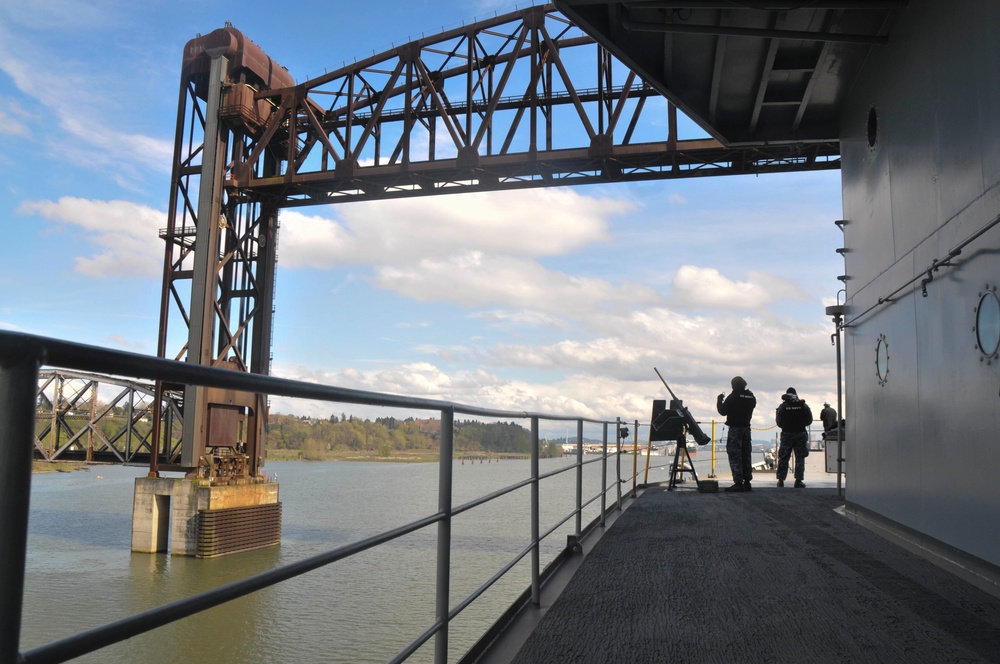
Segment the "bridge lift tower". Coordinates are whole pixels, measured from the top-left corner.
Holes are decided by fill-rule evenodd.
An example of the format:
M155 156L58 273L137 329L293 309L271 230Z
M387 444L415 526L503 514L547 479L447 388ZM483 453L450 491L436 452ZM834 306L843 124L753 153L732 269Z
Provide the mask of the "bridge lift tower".
M158 356L240 371L269 375L279 209L289 207L443 194L597 183L839 168L839 145L831 141L731 147L709 137L679 140L676 107L551 6L537 6L416 40L299 84L255 44L230 25L188 42L183 57L167 227L160 233L165 242ZM162 551L170 531L173 553L216 555L240 548L225 541L209 551L198 552L193 543L204 540L204 528L221 510L244 509L232 539L248 542L243 548L276 544L281 519L276 487L263 474L267 395L158 383L157 393L183 394L183 435L178 442L157 429L149 476L137 482L133 532L133 550ZM161 471L183 471L184 479L161 478ZM594 66L580 66L579 53L593 58ZM247 532L273 534L256 538Z

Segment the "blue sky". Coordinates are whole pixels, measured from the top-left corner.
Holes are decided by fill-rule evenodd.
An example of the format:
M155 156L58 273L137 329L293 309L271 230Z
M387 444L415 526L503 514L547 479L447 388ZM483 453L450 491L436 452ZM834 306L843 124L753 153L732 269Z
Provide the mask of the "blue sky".
M510 409L649 420L651 399L665 397L655 365L700 420L713 417L715 396L739 373L758 396L756 427L773 425L773 408L789 384L817 408L836 395L832 323L823 313L838 291L841 202L839 171L778 176L710 178L428 198L293 209L282 213L274 344L275 375ZM182 48L188 40L231 22L300 81L403 42L515 8L512 2L374 1L341 12L336 2L297 2L292 10L261 2L0 1L0 222L0 328L155 354L163 246L156 232L165 225ZM271 411L326 415L344 408L276 401Z

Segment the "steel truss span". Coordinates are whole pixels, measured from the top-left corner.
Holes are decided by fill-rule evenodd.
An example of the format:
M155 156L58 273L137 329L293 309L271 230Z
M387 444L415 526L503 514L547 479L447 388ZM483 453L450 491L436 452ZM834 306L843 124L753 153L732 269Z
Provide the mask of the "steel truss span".
M47 370L39 373L35 413L35 432L33 442L33 458L46 461L73 461L145 464L149 462L152 438L155 391L152 384L86 373L61 370ZM179 448L181 409L175 395L169 395L160 410L162 414L161 427L170 432L171 447L165 454L165 460L178 460Z
M675 110L666 100L550 6L531 8L415 41L294 86L268 90L241 89L247 83L234 83L227 91L222 113L242 136L243 144L234 152L225 185L230 194L257 200L269 199L282 207L446 193L712 175L837 168L839 146L834 142L771 145L751 148L726 148L712 138L680 139Z
M615 182L839 168L839 144L829 141L740 146L724 146L678 114L673 105L549 5L529 8L410 42L300 83L231 25L188 42L183 58L167 228L160 233L166 242L158 356L269 375L279 209L290 207L454 193ZM222 403L198 388L185 389L183 467L194 467L207 443L189 442L229 416L246 422L250 457L261 458L267 395L225 395Z

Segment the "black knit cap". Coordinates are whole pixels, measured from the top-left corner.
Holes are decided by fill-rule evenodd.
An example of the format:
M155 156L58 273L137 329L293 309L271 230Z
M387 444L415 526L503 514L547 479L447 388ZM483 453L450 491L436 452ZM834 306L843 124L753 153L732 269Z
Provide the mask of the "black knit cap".
M787 388L786 393L787 394L797 395L796 389L792 387L788 387L790 388Z
M734 390L741 390L747 387L747 382L740 376L735 376L731 381L731 385Z

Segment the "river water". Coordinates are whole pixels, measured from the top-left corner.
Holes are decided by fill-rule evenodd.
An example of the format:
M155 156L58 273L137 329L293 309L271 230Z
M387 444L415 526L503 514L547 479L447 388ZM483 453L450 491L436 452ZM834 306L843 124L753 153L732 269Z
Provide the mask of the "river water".
M234 580L321 553L437 512L438 463L270 462L266 471L277 476L283 508L282 545L213 560L130 552L133 479L145 475L145 468L100 465L73 472L33 476L21 649L29 649ZM238 662L242 664L286 662L386 662L434 622L436 527L429 527L388 544L86 656L79 662L130 663ZM530 538L529 490L528 486L453 518L451 605L461 602L527 546ZM530 583L529 555L451 623L449 661L456 661ZM530 477L527 459L487 463L455 462L453 504L457 506ZM576 500L576 472L571 470L541 482L541 532L549 530L570 513ZM576 526L572 518L542 544L542 565L552 560ZM600 493L600 462L584 465L584 502ZM616 461L608 458L608 506L616 500ZM542 474L574 463L573 457L540 461ZM433 661L433 637L410 661ZM599 516L599 499L584 509L584 525ZM650 482L668 479L666 469L653 469ZM630 476L631 457L622 457L622 474Z

